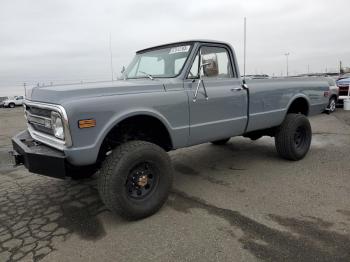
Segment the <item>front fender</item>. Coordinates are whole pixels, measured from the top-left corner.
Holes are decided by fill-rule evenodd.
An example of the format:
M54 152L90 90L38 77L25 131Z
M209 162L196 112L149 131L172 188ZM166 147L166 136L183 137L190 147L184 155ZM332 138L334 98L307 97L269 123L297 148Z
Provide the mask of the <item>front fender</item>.
M173 128L169 122L167 120L161 113L156 111L156 110L148 108L137 108L139 109L130 110L118 113L107 122L101 131L101 132L98 138L98 144L99 148L101 146L104 139L111 130L119 123L128 118L135 116L141 116L139 115L149 116L153 117L161 121L168 131L172 143L173 145L173 131L172 133Z
M150 109L146 108L139 108L134 110L126 111L119 112L115 114L98 130L98 134L93 143L87 146L67 148L65 152L67 159L72 165L81 166L94 164L96 162L99 152L101 146L105 138L110 131L119 123L127 118L139 115L145 115L150 116L156 118L161 121L168 131L171 141L173 144L174 135L170 124L163 115L155 110Z

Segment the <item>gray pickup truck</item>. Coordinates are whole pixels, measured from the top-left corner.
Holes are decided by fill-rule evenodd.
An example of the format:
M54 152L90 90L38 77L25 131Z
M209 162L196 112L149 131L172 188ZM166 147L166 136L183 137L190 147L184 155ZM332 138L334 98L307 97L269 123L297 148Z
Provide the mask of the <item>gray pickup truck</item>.
M229 44L215 41L192 40L153 47L138 51L120 80L108 82L83 83L57 86L37 87L27 90L24 106L28 129L13 137L13 154L16 164L23 164L31 172L58 178L70 176L75 178L89 176L97 172L98 188L102 200L109 209L129 219L138 219L154 214L167 199L172 183L173 169L167 151L208 142L218 145L224 145L232 136L243 136L255 140L263 136L274 137L277 151L280 156L289 160L301 160L307 153L311 144L312 132L307 117L322 112L327 105L329 85L327 81L320 79L283 79L253 80L247 83L241 79L236 57L233 49Z

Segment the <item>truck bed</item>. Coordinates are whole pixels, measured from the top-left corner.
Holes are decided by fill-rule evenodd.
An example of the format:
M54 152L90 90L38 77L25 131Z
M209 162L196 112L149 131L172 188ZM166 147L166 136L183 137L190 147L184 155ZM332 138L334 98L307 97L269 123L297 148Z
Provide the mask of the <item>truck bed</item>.
M263 129L279 125L283 120L286 114L290 104L289 103L298 97L305 97L309 103L309 115L317 114L323 111L328 100L323 93L329 89L327 81L323 78L276 78L273 79L246 80L249 90L249 120L247 132Z

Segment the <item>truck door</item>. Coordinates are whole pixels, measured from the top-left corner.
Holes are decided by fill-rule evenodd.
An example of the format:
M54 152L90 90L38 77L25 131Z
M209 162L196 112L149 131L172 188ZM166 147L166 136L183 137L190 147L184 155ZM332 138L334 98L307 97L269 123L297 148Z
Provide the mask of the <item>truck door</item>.
M192 145L226 138L243 134L247 121L247 91L243 89L240 77L236 75L234 68L233 57L225 46L217 45L205 45L200 48L194 60L185 83L185 88L189 97L190 121L190 133L189 144Z

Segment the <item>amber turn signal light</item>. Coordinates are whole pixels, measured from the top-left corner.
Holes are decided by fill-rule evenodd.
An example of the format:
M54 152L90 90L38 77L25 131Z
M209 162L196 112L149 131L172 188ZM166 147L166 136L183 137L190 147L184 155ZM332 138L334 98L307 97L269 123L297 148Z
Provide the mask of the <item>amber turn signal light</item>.
M79 120L78 123L79 128L88 128L95 127L96 125L96 120L94 119L87 119L85 120Z

